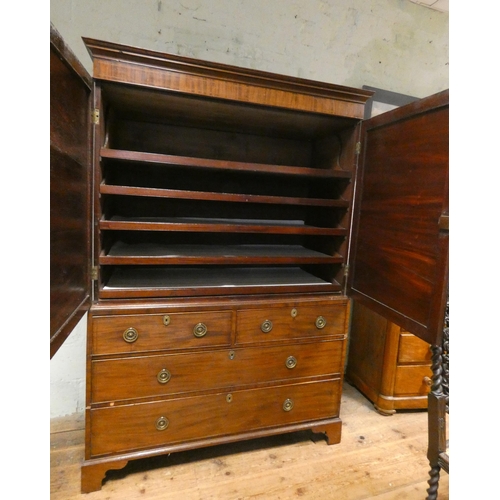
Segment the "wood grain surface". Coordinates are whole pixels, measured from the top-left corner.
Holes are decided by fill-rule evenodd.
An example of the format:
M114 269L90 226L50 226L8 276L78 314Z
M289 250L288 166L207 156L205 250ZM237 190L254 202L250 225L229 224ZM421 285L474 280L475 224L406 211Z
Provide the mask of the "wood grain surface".
M84 495L80 493L80 469L84 454L84 418L66 417L51 421L50 479L52 500L133 500L137 499L160 500L180 500L292 499L393 500L424 500L426 493L428 476L427 445L427 411L413 411L398 413L391 417L384 417L376 412L370 402L351 386L344 382L341 415L343 421L342 442L334 446L328 446L322 436L306 431L195 450L130 462L124 469L109 472L101 490ZM442 472L439 489L439 500L449 500L449 475Z

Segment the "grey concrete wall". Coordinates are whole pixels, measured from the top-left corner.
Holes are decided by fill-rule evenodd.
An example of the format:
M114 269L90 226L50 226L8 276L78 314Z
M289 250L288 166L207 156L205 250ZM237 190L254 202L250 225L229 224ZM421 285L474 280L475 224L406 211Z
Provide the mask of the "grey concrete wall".
M418 97L423 97L448 87L448 15L405 0L111 0L51 0L51 20L87 68L91 71L91 62L81 40L82 36L90 37L219 62L306 78L358 87L368 85Z
M51 21L91 74L91 61L80 37L84 36L223 63L357 87L367 85L417 97L423 97L448 88L448 14L434 11L406 0L92 0L51 0ZM85 403L85 340L86 321L85 317L51 361L51 418L83 411Z

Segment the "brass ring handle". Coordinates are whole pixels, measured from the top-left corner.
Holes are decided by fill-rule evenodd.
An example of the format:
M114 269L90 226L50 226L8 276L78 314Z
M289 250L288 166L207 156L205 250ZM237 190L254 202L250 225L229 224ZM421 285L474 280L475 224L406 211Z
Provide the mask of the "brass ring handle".
M430 387L431 385L432 387L432 379L430 377L426 376L423 379L424 384Z
M288 398L288 399L285 400L283 404L283 410L287 412L292 410L294 404L293 400L292 400Z
M193 333L195 337L200 338L206 335L207 331L208 331L207 326L203 323L199 323L195 325L193 329Z
M164 418L163 416L158 418L155 425L157 430L160 431L166 430L169 425L169 421L165 416Z
M159 383L164 384L168 383L169 382L171 378L171 374L168 370L164 368L157 374L157 379Z
M320 316L318 316L315 322L315 324L316 328L321 329L323 329L326 325L326 320L324 317Z
M289 356L286 360L286 367L289 369L293 369L297 365L297 361L295 357L293 356Z
M126 342L131 343L135 342L137 340L138 336L138 331L134 328L130 327L125 330L123 334L123 338Z
M261 325L261 331L264 333L268 333L272 330L273 326L273 325L272 321L268 320L265 320Z

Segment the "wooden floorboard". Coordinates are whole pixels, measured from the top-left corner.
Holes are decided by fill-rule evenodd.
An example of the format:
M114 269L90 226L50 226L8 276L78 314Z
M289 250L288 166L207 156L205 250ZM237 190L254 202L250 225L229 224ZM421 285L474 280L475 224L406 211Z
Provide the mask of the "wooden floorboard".
M372 404L350 385L345 382L341 410L343 425L341 444L328 446L322 436L307 431L196 450L129 462L124 469L108 472L101 490L84 495L80 494L80 467L84 454L84 421L82 415L51 420L51 500L133 500L137 499L160 500L235 500L242 499L283 500L300 498L323 500L386 500L425 499L429 468L427 458L427 413L423 411L399 412L392 416L382 416L374 410ZM447 473L441 472L438 500L449 500L449 478Z

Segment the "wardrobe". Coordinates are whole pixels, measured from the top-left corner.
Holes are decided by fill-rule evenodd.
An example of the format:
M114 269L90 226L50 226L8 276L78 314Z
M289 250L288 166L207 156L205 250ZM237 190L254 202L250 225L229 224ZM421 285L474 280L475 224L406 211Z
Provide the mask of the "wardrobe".
M304 429L323 434L328 445L341 441L341 395L348 340L351 300L357 301L429 343L434 343L442 322L446 292L448 191L448 91L365 121L363 115L370 91L262 72L86 38L84 42L94 62L91 78L51 25L51 357L80 318L88 311L86 405L86 449L82 472L82 492L98 490L107 470L124 467L130 460Z

